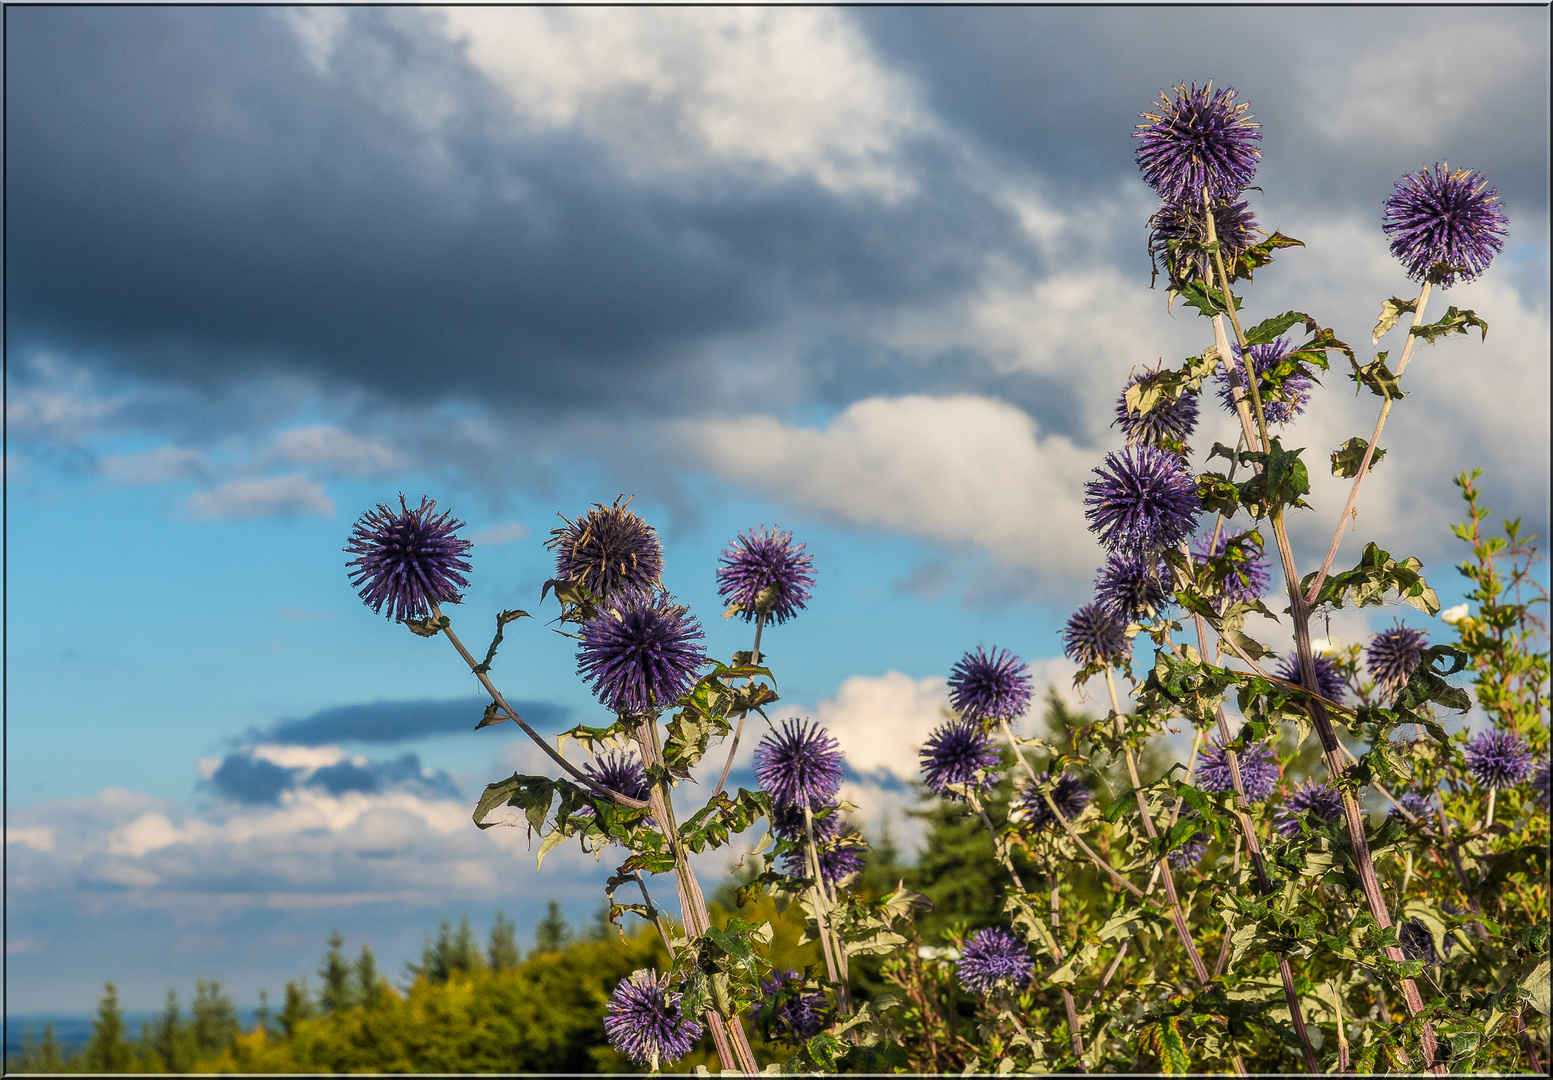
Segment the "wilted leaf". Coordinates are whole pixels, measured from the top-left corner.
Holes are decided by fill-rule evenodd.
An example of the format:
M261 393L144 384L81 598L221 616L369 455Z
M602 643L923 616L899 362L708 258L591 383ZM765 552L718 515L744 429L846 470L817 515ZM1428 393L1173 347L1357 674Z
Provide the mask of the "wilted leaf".
M1376 325L1372 334L1372 344L1378 343L1379 339L1392 329L1403 314L1414 313L1417 309L1417 300L1408 300L1392 297L1384 302Z

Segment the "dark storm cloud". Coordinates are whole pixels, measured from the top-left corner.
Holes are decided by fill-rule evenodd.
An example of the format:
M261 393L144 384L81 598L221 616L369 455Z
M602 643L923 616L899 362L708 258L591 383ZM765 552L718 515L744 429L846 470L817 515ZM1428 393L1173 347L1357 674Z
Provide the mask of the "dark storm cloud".
M403 742L430 736L472 733L481 718L488 699L472 697L448 700L392 701L332 707L302 718L278 721L263 731L250 732L249 738L259 741L312 746L349 742L381 744ZM544 701L514 701L512 706L531 724L542 730L558 729L566 725L571 710Z
M608 148L573 130L514 136L507 105L445 38L427 29L414 12L355 9L327 74L313 67L280 11L242 8L13 9L8 29L8 292L11 345L57 345L135 375L213 386L279 369L412 402L454 398L537 402L551 409L645 406L688 410L718 393L707 344L779 323L804 306L895 305L968 285L985 248L1012 231L1002 212L971 200L927 197L936 209L836 197L806 180L761 184L719 167L653 182L627 178ZM432 84L457 101L451 116L429 126L375 96L367 76L387 62L397 85ZM947 164L924 161L924 184L952 184Z
M1053 196L1078 200L1135 174L1130 133L1144 107L1181 79L1233 84L1264 126L1264 178L1273 196L1376 208L1398 175L1442 154L1490 174L1507 200L1538 216L1547 214L1548 95L1547 8L1418 7L1377 9L1165 7L862 8L855 13L888 63L912 73L943 120L1017 165L1053 178ZM1364 128L1380 101L1397 103ZM1331 122L1344 112L1362 121L1351 125Z
M259 805L272 805L278 803L280 795L294 786L295 777L292 771L267 760L256 759L245 753L232 753L226 757L210 779L210 787L223 797L239 803Z
M430 798L458 798L461 791L445 771L426 773L417 754L410 751L393 760L361 762L346 760L314 769L281 766L263 758L255 757L250 749L230 752L203 786L224 800L245 805L278 805L283 792L305 788L314 788L335 796L351 792L375 794L390 790L404 790Z

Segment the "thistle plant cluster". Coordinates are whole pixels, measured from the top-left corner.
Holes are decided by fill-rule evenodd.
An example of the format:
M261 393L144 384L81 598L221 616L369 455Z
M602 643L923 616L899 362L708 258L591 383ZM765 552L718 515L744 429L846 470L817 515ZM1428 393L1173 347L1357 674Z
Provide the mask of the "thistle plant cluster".
M657 927L670 961L620 982L607 1006L605 1033L619 1052L652 1071L672 1065L706 1037L726 1071L1308 1072L1546 1070L1549 1032L1548 646L1534 545L1514 521L1490 536L1474 473L1461 474L1467 603L1444 614L1419 561L1366 544L1352 569L1335 563L1414 350L1488 326L1469 309L1425 321L1430 293L1483 275L1508 234L1503 204L1482 175L1439 163L1402 177L1382 204L1377 223L1418 295L1384 300L1370 343L1405 330L1399 360L1379 351L1369 363L1312 314L1287 310L1251 323L1243 286L1296 240L1258 225L1252 194L1263 132L1233 88L1190 83L1166 92L1135 131L1138 168L1162 201L1148 224L1147 248L1177 301L1206 319L1199 354L1131 373L1115 401L1117 445L1102 452L1084 494L1085 522L1103 551L1092 594L1064 623L1056 641L1106 715L1048 731L1031 717L1035 680L1015 651L979 642L950 667L946 716L919 747L922 794L985 832L1008 883L994 926L951 925L942 943L922 940L914 921L929 901L901 885L879 897L859 886L868 848L843 797L847 749L813 719L769 719L777 684L761 650L764 633L799 618L817 588L813 560L791 533L762 527L738 535L713 572L727 615L753 625L752 647L722 662L707 656L701 622L665 590L659 537L623 500L597 506L551 533L556 576L543 587L606 722L572 727L553 746L512 709L491 677L506 626L527 612L502 611L483 661L464 647L443 610L468 587L469 545L430 500L367 512L350 538L352 581L366 603L425 637L445 636L491 698L479 727L513 721L547 753L555 775L516 775L488 786L473 814L482 829L507 816L540 836L539 859L566 841L618 863L606 886L612 920L634 914ZM1379 405L1374 429L1332 450L1329 467L1349 488L1324 560L1302 574L1288 532L1293 514L1315 515L1299 425L1322 408L1335 362ZM690 860L765 822L739 893L740 910L764 896L798 913L819 960L803 969L772 963L770 921L714 917ZM1341 608L1389 608L1390 624L1357 642L1311 635ZM757 790L725 788L747 724L763 727L753 754ZM1193 450L1199 422L1215 409L1239 430L1235 443Z

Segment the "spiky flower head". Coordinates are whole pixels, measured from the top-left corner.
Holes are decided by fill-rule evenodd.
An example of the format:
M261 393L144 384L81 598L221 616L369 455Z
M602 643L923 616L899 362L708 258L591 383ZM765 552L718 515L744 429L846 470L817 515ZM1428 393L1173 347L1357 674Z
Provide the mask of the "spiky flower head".
M978 773L996 768L1001 762L1001 757L991 738L977 722L961 719L947 722L933 731L922 747L919 757L925 783L939 797L953 801L965 802L965 793L951 789L950 785L973 785L978 793L988 790L994 784L995 776L988 771L978 778Z
M1237 602L1258 600L1266 594L1271 582L1270 567L1262 558L1265 546L1257 533L1246 533L1240 550L1251 557L1235 562L1222 581L1222 593L1212 601L1217 611ZM1212 533L1203 534L1195 544L1193 550L1200 559L1212 559L1223 555L1232 539L1241 540L1221 530L1216 543Z
M755 773L760 786L771 795L776 803L815 807L829 802L837 794L844 771L844 756L835 739L820 724L789 718L766 734L757 746L754 756Z
M1209 834L1202 832L1197 832L1179 847L1170 851L1167 857L1174 868L1189 868L1197 864L1205 853L1210 839Z
M1402 807L1415 818L1419 827L1426 831L1432 831L1434 819L1434 806L1429 798L1416 792L1404 792L1397 798ZM1388 813L1388 817L1407 820L1397 807L1392 807Z
M679 1008L681 993L670 989L670 980L649 969L639 969L616 985L606 1005L604 1023L607 1037L614 1048L637 1063L649 1065L655 1072L660 1064L673 1063L688 1053L704 1029L698 1018L684 1016Z
M1125 391L1155 372L1146 371L1132 374L1117 400L1115 426L1119 426L1128 444L1140 444L1174 450L1163 446L1165 440L1183 444L1190 438L1197 424L1199 412L1198 394L1188 392L1168 403L1160 402L1146 413L1135 413L1129 410Z
M697 670L706 662L702 627L689 610L665 593L627 591L614 594L581 628L577 662L578 675L591 682L594 695L616 713L642 716L670 706L694 684Z
M1283 804L1275 812L1274 827L1277 832L1286 837L1299 836L1302 819L1314 824L1314 819L1329 822L1336 821L1343 814L1341 798L1337 792L1318 782L1307 782L1289 793Z
M598 601L626 591L653 591L661 588L662 556L661 544L654 528L628 508L629 498L624 503L618 497L612 505L595 504L591 510L574 522L563 517L566 525L553 530L544 546L556 552L556 578L586 587Z
M1489 788L1501 788L1517 785L1526 779L1532 768L1532 756L1527 744L1518 734L1491 730L1483 732L1466 742L1465 755L1468 769L1479 784Z
M1124 624L1106 611L1099 603L1093 602L1082 607L1071 616L1061 632L1065 656L1083 668L1098 664L1115 664L1126 658L1128 647Z
M1169 599L1163 581L1163 565L1154 553L1123 552L1110 556L1095 579L1095 602L1114 619L1124 625L1142 618L1152 618L1168 605Z
M453 519L450 510L433 517L436 503L423 496L418 508L410 510L402 493L400 513L383 504L363 514L356 522L344 551L358 556L347 563L351 585L358 589L360 598L376 613L387 604L386 618L398 621L427 618L432 604L457 603L468 583L463 575L472 569L465 557L471 549L471 543L454 535L465 523Z
M1000 990L1019 990L1027 984L1035 968L1024 945L1002 927L990 927L976 932L964 944L956 968L960 982L971 994L988 995Z
M816 1035L831 1021L832 1011L823 993L805 987L805 980L797 971L790 970L772 970L770 977L761 980L760 989L770 1009L770 1032L773 1037L794 1045L804 1042Z
M1032 828L1038 830L1062 828L1048 804L1041 788L1050 780L1050 771L1040 775L1026 784L1020 796L1019 806L1027 816ZM1064 819L1070 822L1089 804L1091 794L1080 778L1072 774L1065 773L1057 778L1055 786L1049 794Z
M1231 86L1215 91L1211 82L1199 88L1194 81L1189 88L1184 82L1176 86L1172 96L1162 92L1156 111L1140 114L1147 123L1138 125L1133 136L1140 141L1134 154L1144 180L1167 202L1202 201L1205 188L1210 201L1232 200L1253 182L1260 153L1261 134L1246 103L1235 101L1236 92Z
M1276 385L1268 375L1290 355L1293 347L1291 342L1279 337L1275 341L1249 346L1249 355L1258 379L1258 390L1267 422L1271 425L1283 425L1302 413L1308 404L1315 377L1310 367L1302 362L1295 362L1292 370ZM1249 408L1250 400L1240 345L1231 343L1234 361L1229 367L1230 373L1227 377L1223 365L1215 370L1215 379L1219 386L1218 396L1224 408L1231 413L1236 412L1234 390L1238 389L1245 393Z
M1239 753L1237 760L1244 792L1248 802L1262 802L1270 796L1280 777L1274 749L1267 743L1258 743ZM1215 742L1204 748L1196 768L1197 786L1204 791L1214 793L1232 791L1233 779L1227 755L1222 744Z
M1508 233L1508 219L1496 190L1481 173L1471 170L1451 170L1445 162L1400 177L1384 204L1383 225L1393 255L1404 265L1411 279L1421 282L1430 277L1446 289L1460 281L1469 282L1482 274L1502 248Z
M1026 665L1018 656L1007 650L994 647L990 652L979 645L974 652L968 652L952 667L948 682L950 705L966 719L986 724L993 721L1010 721L1024 714L1033 694L1033 682Z
M1172 547L1193 532L1201 508L1196 479L1185 462L1175 454L1146 446L1133 446L1106 455L1102 467L1093 470L1099 479L1086 483L1085 512L1091 531L1097 533L1103 545L1112 552L1145 553Z
M634 753L606 750L598 755L595 762L584 764L584 772L592 779L610 790L637 800L646 800L649 794L649 785L644 768Z
M779 625L793 618L806 604L815 581L812 556L806 554L802 543L794 544L791 531L762 528L739 534L738 539L722 552L716 575L719 594L725 602L735 605L746 622L752 621L761 613Z
M1383 696L1391 698L1403 688L1421 660L1421 652L1428 643L1426 632L1398 623L1394 626L1381 631L1373 636L1365 654L1366 666Z
M778 838L796 843L805 841L807 836L804 808L801 804L779 801L774 804L770 822L772 830ZM845 824L837 803L833 801L810 806L810 814L813 833L817 844L826 844L839 836Z
M1161 263L1172 287L1178 289L1190 281L1207 279L1212 259L1205 249L1210 240L1200 194L1188 203L1166 201L1149 221L1148 249L1157 275ZM1217 200L1213 205L1214 229L1227 275L1234 281L1235 257L1257 244L1258 223L1247 202Z
M1328 653L1313 653L1312 659L1316 677L1317 691L1322 697L1340 704L1346 691L1346 680L1336 661ZM1302 684L1298 655L1297 651L1287 654L1273 672L1279 677L1291 683Z
M1546 811L1550 808L1550 770L1549 761L1545 758L1541 763L1534 775L1531 784L1536 804Z
M866 843L861 833L849 826L842 829L833 841L822 843L817 840L817 851L822 877L827 885L836 885L864 868ZM781 860L781 871L791 877L807 878L813 875L808 863L806 851L802 848L793 848L783 853Z

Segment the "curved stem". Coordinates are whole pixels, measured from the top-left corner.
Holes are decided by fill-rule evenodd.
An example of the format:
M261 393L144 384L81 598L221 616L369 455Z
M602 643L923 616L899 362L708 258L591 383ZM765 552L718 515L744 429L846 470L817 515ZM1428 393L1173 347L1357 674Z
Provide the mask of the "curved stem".
M480 681L498 707L520 727L549 757L578 782L599 794L610 798L618 804L637 809L647 808L650 803L629 797L606 787L577 769L549 745L547 741L531 728L507 702L485 672L479 670L479 665L448 624L443 626L443 632L454 646ZM440 622L443 617L438 604L432 603L431 608L433 616Z
M1394 400L1388 395L1382 403L1367 447L1352 485L1325 558L1305 596L1306 604L1313 604L1331 568L1351 516L1355 514L1356 502L1360 488L1369 471L1374 453ZM1426 280L1417 299L1412 327L1417 327L1422 324L1425 307L1433 282ZM1410 332L1395 373L1396 379L1400 378L1408 363L1417 337Z
M717 786L712 794L713 799L723 790L735 758L747 714L740 714L728 755L721 773ZM754 642L751 652L751 666L758 666L760 659L760 645L762 632L766 616L758 612ZM749 682L754 682L752 676Z

